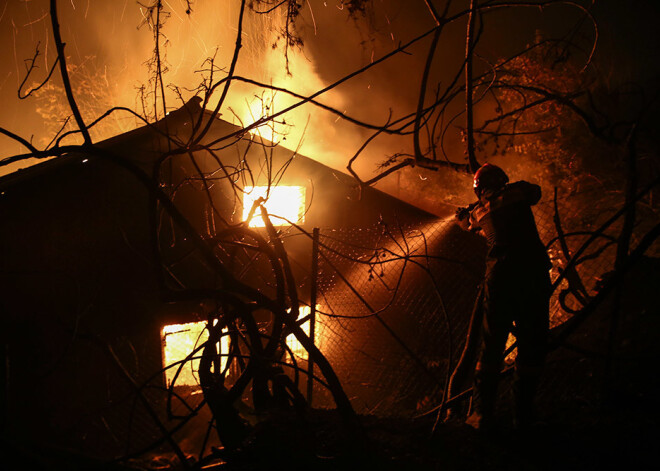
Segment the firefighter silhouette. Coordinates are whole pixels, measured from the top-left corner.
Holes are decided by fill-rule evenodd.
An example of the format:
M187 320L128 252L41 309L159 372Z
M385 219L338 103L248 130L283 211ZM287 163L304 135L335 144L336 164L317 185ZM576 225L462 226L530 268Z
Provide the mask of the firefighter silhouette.
M456 218L463 229L480 232L487 240L488 248L483 293L483 321L481 329L482 337L475 370L471 411L466 421L468 425L481 430L491 428L497 395L497 387L507 339L510 332L515 335L518 349L515 367L515 422L522 429L533 422L533 402L544 361L549 327L549 299L551 288L549 273L551 266L546 250L540 239L531 207L541 199L541 190L538 185L523 181L509 183L509 178L501 168L491 164L485 164L474 174L474 189L479 201L456 211Z

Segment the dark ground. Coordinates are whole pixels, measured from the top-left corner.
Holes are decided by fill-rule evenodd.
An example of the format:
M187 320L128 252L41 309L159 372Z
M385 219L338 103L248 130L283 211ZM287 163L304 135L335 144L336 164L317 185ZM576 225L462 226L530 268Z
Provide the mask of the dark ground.
M247 447L240 452L200 464L190 460L191 469L236 471L257 470L466 470L553 470L660 470L657 449L660 438L660 367L660 299L656 296L660 271L654 269L653 276L635 280L624 290L623 309L616 321L613 354L608 361L608 344L612 323L612 304L606 303L571 336L566 344L549 355L542 385L538 396L539 424L526 432L514 431L511 422L511 379L504 378L501 385L496 433L483 435L466 426L458 418L440 424L432 435L435 414L414 418L359 417L366 441L342 427L334 411L313 410L304 425L290 415L261 423ZM1 470L128 470L184 470L170 452L124 463L104 464L57 451L11 446L10 440L3 440Z
M361 417L369 442L350 441L337 426L335 413L329 412L316 413L316 423L312 428L318 440L315 447L300 445L311 440L290 424L274 423L262 430L250 447L234 456L208 461L201 469L235 471L260 470L490 470L657 470L658 415L654 402L654 397L636 395L634 402L626 398L627 406L586 410L587 406L575 403L527 433L517 433L505 425L496 433L484 436L459 422L440 423L435 436L431 435L433 417L414 420ZM54 452L4 450L2 470L34 470L176 470L183 469L173 455L165 454L149 459L133 460L129 463L109 465ZM582 409L580 416L566 421L574 408ZM191 461L192 469L200 469Z
M657 365L660 342L642 344L636 343L619 353L608 380L604 376L602 356L561 349L550 357L539 401L540 424L524 433L514 431L511 424L509 379L503 380L497 432L484 436L457 420L440 423L434 436L431 432L436 414L414 419L359 417L368 441L363 442L343 430L334 411L312 411L305 426L292 419L274 419L263 424L248 447L240 453L205 463L202 469L234 471L257 470L467 470L658 470L657 448L660 437L660 415L657 402L660 397L660 370ZM120 465L103 465L58 453L6 450L5 459L16 459L24 463L18 467L1 469L74 469L150 470L183 469L171 454L166 453L154 458L136 460ZM649 341L658 339L660 316L656 312L643 321L654 330L645 330Z
M660 367L660 298L656 295L660 282L659 259L645 259L629 277L622 291L621 306L618 316L613 317L612 298L605 302L570 336L564 345L550 353L537 399L539 424L532 429L522 432L513 430L511 416L511 377L505 377L501 383L496 432L488 435L481 434L463 424L461 418L438 424L436 433L432 434L435 414L410 419L364 416L360 418L367 440L363 442L342 430L333 411L312 411L308 427L298 427L295 423L276 420L263 426L250 447L223 466L219 461L214 468L231 471L280 469L321 470L525 470L533 471L644 470L660 469L657 450L660 439ZM607 351L611 340L613 345L610 356Z

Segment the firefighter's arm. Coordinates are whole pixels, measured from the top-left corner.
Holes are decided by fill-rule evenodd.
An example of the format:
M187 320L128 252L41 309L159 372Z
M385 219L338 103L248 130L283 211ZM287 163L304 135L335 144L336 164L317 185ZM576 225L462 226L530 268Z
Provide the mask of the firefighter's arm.
M531 206L532 206L538 203L541 198L541 188L539 185L527 182L528 181L520 181L512 184L521 190L524 195L525 202Z
M468 231L477 231L480 227L476 227L471 213L477 205L477 203L474 203L466 207L460 207L456 210L455 217L456 222L459 227L464 230Z
M469 216L470 215L461 217L457 214L455 218L455 221L458 226L464 231L468 231L470 227Z

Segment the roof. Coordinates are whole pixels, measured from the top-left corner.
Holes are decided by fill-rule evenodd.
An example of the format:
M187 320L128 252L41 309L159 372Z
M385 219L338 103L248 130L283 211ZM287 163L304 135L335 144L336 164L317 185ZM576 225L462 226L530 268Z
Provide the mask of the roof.
M360 188L358 182L351 176L291 150L262 141L271 152L272 166L276 168L286 168L284 181L295 182L288 184L306 185L317 207L327 202L330 206L323 217L313 222L324 225L359 225L367 220L384 219L389 222L398 221L405 223L413 223L420 220L436 219L437 216L372 187ZM236 159L238 149L239 160L243 158L241 152L245 151L245 161L251 161L252 168L257 169L261 165L255 161L263 158L263 153L247 152L246 148L258 139L245 133L242 128L219 118L213 118L212 113L200 107L200 99L196 96L183 106L156 123L144 126L99 142L97 146L133 163L150 175L159 163L162 155L173 146L166 136L184 146L201 115L201 122L204 127L210 118L214 120L203 142L211 143L215 152L229 159ZM18 183L23 184L38 176L46 176L51 172L79 163L89 157L81 153L70 153L21 170L0 178L0 191L5 191Z

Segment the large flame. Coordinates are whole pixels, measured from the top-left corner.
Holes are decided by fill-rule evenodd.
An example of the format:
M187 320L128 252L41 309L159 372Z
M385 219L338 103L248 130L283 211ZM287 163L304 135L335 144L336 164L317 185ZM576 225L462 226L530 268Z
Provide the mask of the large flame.
M246 221L253 206L255 201L261 198L265 199L264 205L269 215L272 216L271 221L275 226L289 225L288 221L295 223L301 223L304 221L305 203L305 188L301 186L247 186L244 188L243 209L243 220ZM264 227L264 222L260 215L259 211L255 211L249 222L249 227Z
M163 116L161 91L153 86L154 31L146 23L146 10L142 4L134 2L94 2L87 8L76 8L76 2L64 2L59 7L59 18L66 36L69 66L74 93L86 122L92 122L112 106L123 106L141 111L152 112L155 92L159 116ZM278 14L263 15L248 9L244 17L241 53L235 74L268 84L265 88L235 80L221 110L223 119L231 120L234 115L248 125L264 115L268 116L289 106L298 100L282 92L271 92L270 85L288 89L305 96L325 87L325 83L316 72L314 63L297 48L289 48L286 57L280 35L288 20L286 15ZM210 78L211 65L206 60L213 57L214 81L221 80L232 59L241 2L234 0L223 2L195 2L191 13L187 2L166 2L160 50L165 65L163 79L167 112L182 105L181 90L197 90L201 82ZM25 6L9 3L0 16L4 23L23 26L13 28L13 54L7 55L7 66L15 65L18 83L25 74L23 61L33 56L36 44L42 45L36 68L23 90L39 85L52 65L53 57L43 45L52 42L47 2L28 2ZM15 125L11 131L24 136L34 135L36 147L47 146L70 112L63 89L54 80L50 85L39 90L28 109L16 97L16 86L1 86L4 113L12 112L21 119L6 118ZM286 129L289 146L296 148L304 133L309 115L316 109L308 104L277 118L275 133L277 137ZM95 142L144 124L128 113L116 112L91 129ZM0 136L0 156L24 153L24 147L5 136ZM331 147L316 144L318 136L312 135L302 153L311 154ZM277 141L266 125L259 130L265 139ZM216 91L207 107L213 110L222 94ZM328 133L330 126L315 125L313 134ZM64 142L77 142L75 133ZM323 116L326 122L336 117ZM183 102L191 96L184 93ZM144 91L145 96L138 94L136 90ZM0 167L0 174L7 172Z

